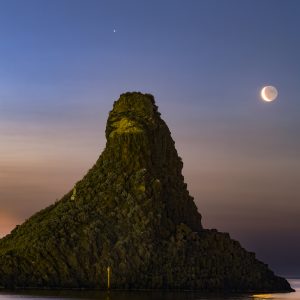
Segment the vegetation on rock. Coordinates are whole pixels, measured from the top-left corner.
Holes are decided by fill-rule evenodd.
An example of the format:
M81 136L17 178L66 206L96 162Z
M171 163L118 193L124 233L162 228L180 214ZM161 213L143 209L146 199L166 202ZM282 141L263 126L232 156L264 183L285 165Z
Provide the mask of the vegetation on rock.
M152 95L134 92L121 95L119 100L115 102L107 122L106 133L107 145L96 163L80 181L59 201L34 215L23 224L17 227L8 235L0 240L0 286L12 288L22 287L105 288L107 283L107 266L111 268L111 288L138 289L146 288L161 289L194 289L208 291L292 291L286 279L278 277L264 264L256 259L254 254L246 251L227 234L203 229L200 216L192 198L189 194L182 173L183 163L178 155L168 127L160 117Z

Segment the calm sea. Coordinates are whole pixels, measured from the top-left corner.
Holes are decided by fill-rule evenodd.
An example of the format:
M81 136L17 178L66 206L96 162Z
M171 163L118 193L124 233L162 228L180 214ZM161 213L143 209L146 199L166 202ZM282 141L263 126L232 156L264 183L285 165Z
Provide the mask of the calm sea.
M17 299L20 300L41 300L60 299L64 300L71 299L90 300L94 299L105 300L197 300L195 299L204 300L257 300L271 299L278 300L300 300L300 279L290 279L289 281L291 285L296 291L295 293L273 294L249 295L206 295L190 292L114 292L92 291L35 291L0 292L0 300L6 300L4 299L13 300Z

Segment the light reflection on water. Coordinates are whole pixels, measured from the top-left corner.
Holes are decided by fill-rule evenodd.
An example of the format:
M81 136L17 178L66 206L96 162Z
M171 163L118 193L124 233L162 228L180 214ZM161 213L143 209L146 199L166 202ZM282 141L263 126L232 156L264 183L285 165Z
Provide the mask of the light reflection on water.
M76 300L74 299L83 300L93 300L97 299L102 300L262 300L266 299L281 300L300 300L300 279L290 279L289 281L291 285L296 291L295 293L269 294L245 295L216 295L210 294L206 295L192 292L122 292L116 291L112 292L96 291L69 291L65 290L57 291L40 291L20 291L8 292L0 291L0 300L65 300L69 299Z

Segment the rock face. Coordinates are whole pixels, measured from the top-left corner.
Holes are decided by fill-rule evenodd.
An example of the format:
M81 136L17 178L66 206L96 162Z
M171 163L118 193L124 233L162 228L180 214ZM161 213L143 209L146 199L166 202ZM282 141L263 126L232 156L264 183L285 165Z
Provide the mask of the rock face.
M137 93L125 93L115 103L107 121L106 134L107 142L106 147L94 166L90 169L83 179L76 183L75 187L59 201L34 215L23 224L14 229L9 235L0 240L0 287L56 287L71 288L75 287L106 288L107 280L107 266L112 267L111 288L138 289L146 288L155 289L194 289L208 291L292 291L286 280L277 276L264 264L256 259L254 254L243 249L238 242L231 239L228 234L204 229L201 224L201 217L188 191L182 175L183 163L178 155L168 127L160 117L152 95Z

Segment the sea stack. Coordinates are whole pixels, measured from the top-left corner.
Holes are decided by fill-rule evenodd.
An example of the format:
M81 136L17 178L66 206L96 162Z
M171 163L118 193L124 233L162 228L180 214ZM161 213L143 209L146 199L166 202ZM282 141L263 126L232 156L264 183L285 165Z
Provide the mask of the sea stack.
M106 129L106 147L94 165L80 181L76 183L62 199L34 215L0 241L0 286L6 288L21 288L25 287L46 288L106 288L109 280L110 289L187 289L204 291L263 292L292 291L288 282L283 278L277 276L263 263L257 260L254 253L247 252L238 242L231 239L229 234L202 228L201 216L188 190L182 174L183 163L176 150L174 141L166 124L161 118L152 95L133 92L122 94L114 104L108 118Z

